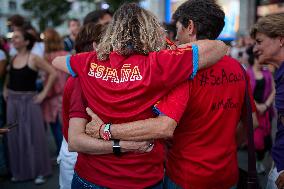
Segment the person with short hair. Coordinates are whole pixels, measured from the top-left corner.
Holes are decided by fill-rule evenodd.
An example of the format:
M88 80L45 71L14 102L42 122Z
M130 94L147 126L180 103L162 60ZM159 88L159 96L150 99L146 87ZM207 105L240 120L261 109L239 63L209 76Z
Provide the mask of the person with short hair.
M280 14L270 15L260 18L255 25L251 28L251 36L255 41L254 52L260 64L270 64L274 65L277 69L274 76L276 93L275 96L275 106L278 114L277 125L277 131L275 141L271 153L275 164L270 172L267 185L267 189L283 189L284 187L284 14L282 13Z
M93 11L87 14L84 19L83 24L84 25L88 24L89 23L102 24L100 25L109 24L107 23L111 22L112 18L112 13L108 10L97 10Z
M64 38L64 50L71 53L75 53L73 52L74 50L74 42L77 35L80 29L80 21L78 19L74 18L73 18L69 20L68 19L68 23L69 33L70 31L69 35Z

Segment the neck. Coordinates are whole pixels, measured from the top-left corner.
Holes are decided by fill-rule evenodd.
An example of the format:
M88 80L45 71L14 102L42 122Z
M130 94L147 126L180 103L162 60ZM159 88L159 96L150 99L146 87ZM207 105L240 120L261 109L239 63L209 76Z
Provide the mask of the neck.
M70 37L74 42L76 37L75 35L71 33L70 36Z
M275 56L274 57L272 61L271 59L272 64L276 66L278 68L281 66L284 60L284 47L282 47L279 53Z
M256 64L254 64L252 68L253 68L254 71L260 71L261 69L260 65Z
M23 49L17 49L18 53L18 55L24 55L29 51L25 48L21 48Z

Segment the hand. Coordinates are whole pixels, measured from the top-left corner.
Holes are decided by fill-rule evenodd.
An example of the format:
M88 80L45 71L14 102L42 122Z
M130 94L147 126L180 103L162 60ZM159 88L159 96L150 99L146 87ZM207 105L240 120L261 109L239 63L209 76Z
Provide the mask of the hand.
M8 98L8 90L5 86L3 89L3 97L6 102Z
M284 172L282 172L278 177L275 183L276 183L276 184L278 188L279 189L284 189Z
M267 106L264 104L256 104L256 107L259 113L262 114L267 110Z
M10 131L9 130L9 129L0 128L0 134L4 134Z
M139 141L141 142L133 141L120 141L121 151L122 152L134 152L143 153L152 151L152 150L154 146L154 142L152 141Z
M46 94L42 92L40 93L35 96L34 97L33 99L34 103L38 104L42 103L46 96Z
M101 135L102 137L102 132L100 136L100 126L105 123L89 108L86 108L86 110L88 114L92 119L92 121L87 124L85 129L85 133L90 136L94 138L100 138Z

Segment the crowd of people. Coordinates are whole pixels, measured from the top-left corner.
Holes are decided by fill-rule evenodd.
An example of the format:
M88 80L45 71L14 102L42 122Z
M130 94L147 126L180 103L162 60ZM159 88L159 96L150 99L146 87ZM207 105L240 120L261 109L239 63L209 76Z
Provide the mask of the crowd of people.
M229 47L223 42L217 40L225 24L225 13L214 0L188 0L177 8L172 17L173 23L165 26L150 12L133 3L124 4L113 14L107 10L101 10L90 12L83 21L73 18L68 21L70 35L63 37L54 28L46 28L41 39L35 28L19 15L14 15L9 19L13 34L11 41L0 40L0 88L2 97L0 103L0 133L5 135L6 156L0 154L0 158L7 158L7 166L13 182L34 180L35 184L43 184L52 173L52 167L46 138L49 127L52 132L56 146L56 154L59 167L59 186L63 189L95 188L100 189L110 188L119 189L129 188L170 189L222 189L245 188L248 169L238 165L238 152L251 150L247 143L246 103L245 99L247 94L251 105L254 130L253 134L256 159L256 170L259 175L270 167L264 167L263 161L267 153L272 156L274 162L268 176L267 189L284 189L284 70L284 13L260 18L252 28L249 36L241 37ZM277 133L274 141L272 135L273 120L277 119ZM246 136L241 141L239 132Z

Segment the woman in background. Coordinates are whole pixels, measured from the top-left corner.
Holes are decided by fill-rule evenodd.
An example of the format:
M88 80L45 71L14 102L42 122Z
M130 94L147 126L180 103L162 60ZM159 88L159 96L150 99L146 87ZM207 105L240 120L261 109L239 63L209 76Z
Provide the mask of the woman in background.
M57 78L54 84L48 93L45 99L42 104L42 109L45 123L51 126L51 130L53 134L57 148L56 152L57 156L59 153L62 141L62 126L61 119L62 99L64 87L67 78L67 74L59 70L56 70L57 74ZM45 58L49 64L58 56L63 56L68 54L68 52L64 51L64 45L62 40L59 34L58 34L54 29L50 28L44 31L44 43L45 55L44 53ZM48 77L44 77L45 81L44 80L45 85L48 81Z
M254 140L256 151L257 162L256 167L257 173L265 173L265 168L262 162L265 156L266 152L271 150L272 145L271 132L271 121L274 113L273 109L273 105L275 94L274 81L271 72L266 68L259 64L258 59L254 57L253 51L253 47L249 47L247 51L248 57L248 61L250 66L247 70L247 72L250 77L250 81L257 110L257 117L259 125L254 131Z
M16 48L17 52L16 56L12 58L10 69L4 85L4 96L7 100L7 124L17 123L19 125L7 134L8 142L8 152L10 169L12 176L12 181L23 181L33 179L35 179L35 184L41 184L45 182L44 176L47 176L51 174L51 163L49 157L48 149L46 141L44 125L41 108L39 104L45 99L56 77L56 71L44 60L31 52L31 50L35 41L34 37L25 30L18 30L14 32L12 40L13 46ZM36 81L39 69L48 73L49 79L41 93L36 94Z

